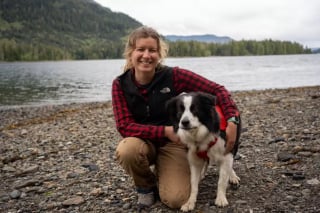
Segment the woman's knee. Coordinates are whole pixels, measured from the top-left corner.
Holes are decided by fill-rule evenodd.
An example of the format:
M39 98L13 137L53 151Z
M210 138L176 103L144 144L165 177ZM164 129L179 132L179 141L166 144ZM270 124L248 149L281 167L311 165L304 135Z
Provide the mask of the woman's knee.
M139 138L133 137L129 137L125 138L121 141L120 142L116 150L116 157L118 161L123 162L129 162L142 161L146 160L152 162L154 162L156 157L156 151L154 146L151 142L147 142Z
M169 207L174 209L181 208L182 205L186 203L189 197L190 192L190 188L188 184L183 186L178 183L177 184L171 185L172 184L166 185L160 185L159 188L159 195L162 202Z
M159 193L161 201L170 208L174 209L178 209L182 207L181 206L187 202L189 195L186 190L179 191L181 190L169 191L163 191L159 190Z
M116 149L116 157L118 161L130 161L136 158L137 154L139 154L139 148L143 142L141 139L132 137L127 137L120 141Z

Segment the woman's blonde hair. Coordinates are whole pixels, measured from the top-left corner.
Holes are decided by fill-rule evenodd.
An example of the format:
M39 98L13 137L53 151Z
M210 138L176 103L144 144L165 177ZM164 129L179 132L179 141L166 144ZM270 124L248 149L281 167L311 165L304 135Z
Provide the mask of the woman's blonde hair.
M132 31L129 36L127 41L123 55L126 60L125 66L124 67L124 71L125 71L132 68L133 66L131 60L131 55L136 46L136 41L141 38L147 38L151 37L157 41L158 50L160 57L160 59L158 65L159 67L163 61L163 59L167 56L168 50L168 46L163 40L156 30L150 27L144 26L142 26Z

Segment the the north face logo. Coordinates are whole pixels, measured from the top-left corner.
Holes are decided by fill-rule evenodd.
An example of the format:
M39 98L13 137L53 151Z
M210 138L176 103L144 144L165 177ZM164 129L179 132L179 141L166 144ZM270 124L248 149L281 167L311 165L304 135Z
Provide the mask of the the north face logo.
M169 93L171 91L169 87L165 87L159 91L162 93Z

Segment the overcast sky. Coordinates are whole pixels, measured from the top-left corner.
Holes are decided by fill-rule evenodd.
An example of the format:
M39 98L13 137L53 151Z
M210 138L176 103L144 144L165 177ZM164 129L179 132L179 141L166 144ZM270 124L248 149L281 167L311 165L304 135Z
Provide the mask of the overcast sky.
M260 40L266 39L295 41L309 47L320 47L320 0L266 0L262 1L258 0L157 0L94 0L103 6L109 8L115 12L121 12L126 14L145 25L155 28L160 34L167 35L171 34L178 35L190 35L213 34L220 36L228 36L235 40L239 40L243 39L247 40L251 39Z

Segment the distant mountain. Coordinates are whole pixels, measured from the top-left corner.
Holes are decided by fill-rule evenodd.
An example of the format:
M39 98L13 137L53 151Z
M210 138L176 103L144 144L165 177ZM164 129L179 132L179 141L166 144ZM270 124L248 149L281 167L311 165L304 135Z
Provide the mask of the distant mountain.
M233 40L232 38L225 36L218 36L211 34L206 34L204 35L189 35L185 36L181 35L166 35L165 38L169 41L175 42L176 41L196 41L210 43L227 43Z
M320 53L320 48L311 48L312 53Z

